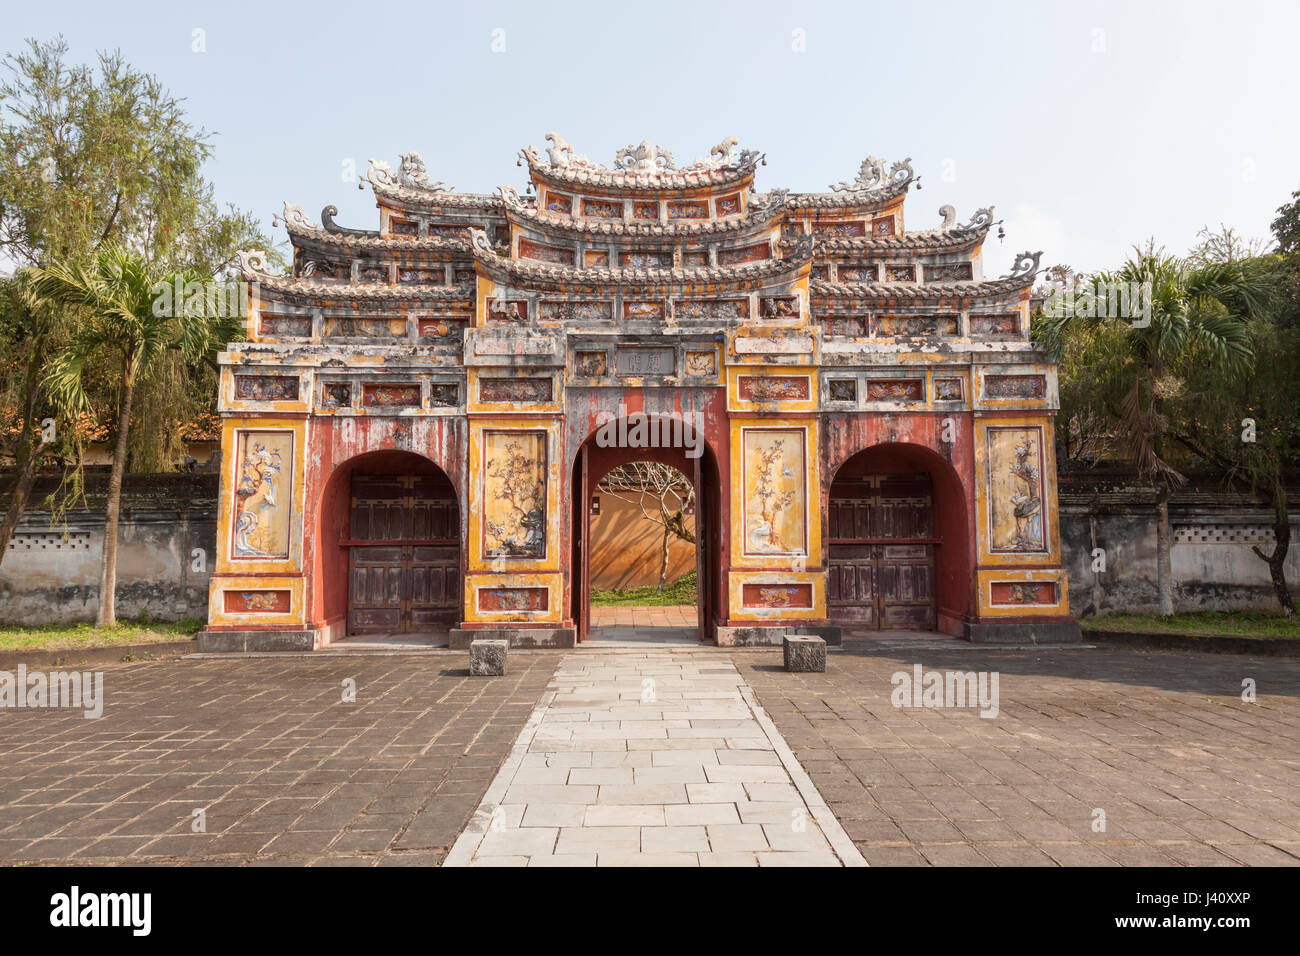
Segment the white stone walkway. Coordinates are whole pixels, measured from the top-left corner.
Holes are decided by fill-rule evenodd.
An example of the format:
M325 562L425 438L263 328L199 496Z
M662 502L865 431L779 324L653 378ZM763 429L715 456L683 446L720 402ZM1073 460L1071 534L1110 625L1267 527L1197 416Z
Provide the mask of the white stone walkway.
M725 653L691 646L649 649L580 649L566 656L472 819L451 850L443 866L864 866L864 862Z

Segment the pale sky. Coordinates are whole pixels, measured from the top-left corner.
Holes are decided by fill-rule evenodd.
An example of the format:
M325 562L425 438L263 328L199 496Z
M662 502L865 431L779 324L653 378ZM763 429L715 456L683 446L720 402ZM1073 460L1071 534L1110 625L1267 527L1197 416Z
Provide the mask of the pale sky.
M58 3L9 4L4 15L6 53L26 37L66 37L73 62L90 62L98 49L115 48L185 99L192 121L220 134L208 170L219 197L270 219L287 198L317 219L322 205L336 204L343 225L377 227L372 194L355 186L372 156L396 164L399 150L421 152L431 178L477 193L524 182L516 152L555 129L580 153L609 164L620 147L649 138L688 163L730 134L768 154L757 185L813 192L854 176L865 155L911 159L924 187L908 199L905 224L913 230L939 224L938 207L951 202L963 221L980 206L992 204L1008 235L985 243L986 275L1005 273L1018 250L1044 250L1044 265L1063 261L1083 270L1112 266L1148 235L1182 254L1203 225L1229 224L1248 237L1266 237L1274 212L1300 185L1300 83L1294 82L1300 3L1197 0L1162 2L735 2L387 3Z

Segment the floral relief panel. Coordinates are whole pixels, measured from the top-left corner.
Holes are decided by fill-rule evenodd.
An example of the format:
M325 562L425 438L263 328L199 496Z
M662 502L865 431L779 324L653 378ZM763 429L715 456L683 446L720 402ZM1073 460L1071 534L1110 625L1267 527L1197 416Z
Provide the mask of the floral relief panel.
M484 432L483 555L490 558L522 558L537 559L546 557L547 462L546 433L539 431L492 431Z
M802 555L807 553L805 431L800 429L745 428L742 436L744 496L744 547L746 555Z
M1041 428L988 428L986 461L991 550L998 552L1025 553L1040 553L1048 550L1043 521L1043 461Z
M288 557L292 511L293 433L288 431L238 431L236 441L236 473L232 557L238 559L283 559Z

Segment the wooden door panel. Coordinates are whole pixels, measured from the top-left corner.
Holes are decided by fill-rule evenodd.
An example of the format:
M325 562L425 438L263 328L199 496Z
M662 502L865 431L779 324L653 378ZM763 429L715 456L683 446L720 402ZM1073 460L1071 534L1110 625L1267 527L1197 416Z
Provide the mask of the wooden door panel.
M828 505L828 606L831 617L876 628L932 629L935 625L934 572L933 518L931 482L928 475L874 475L833 484Z
M454 622L460 614L460 546L442 543L459 537L457 502L447 496L449 489L444 479L425 476L354 476L352 484L349 537L352 541L376 544L353 544L350 549L348 634L419 631Z

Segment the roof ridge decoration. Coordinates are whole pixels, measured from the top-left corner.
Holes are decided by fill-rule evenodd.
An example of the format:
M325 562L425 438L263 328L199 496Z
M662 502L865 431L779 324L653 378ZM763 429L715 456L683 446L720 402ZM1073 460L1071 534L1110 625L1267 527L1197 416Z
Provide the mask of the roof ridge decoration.
M240 273L249 276L262 276L270 278L276 278L267 271L269 266L265 250L239 250L235 253Z
M956 223L956 208L948 203L938 209L943 222L935 229L923 231L933 232L971 233L988 230L993 223L992 217L994 206L982 207L973 214L968 222L961 224Z
M1031 252L1026 251L1018 254L1011 271L1005 278L1012 279L1033 276L1038 272L1043 251Z
M283 224L287 230L292 231L292 226L304 230L318 230L320 227L309 219L304 209L300 206L292 204L285 200L283 204L283 211L273 215L273 225Z
M325 231L336 235L360 237L380 237L380 230L370 230L345 227L338 225L333 218L339 211L335 205L331 204L324 207L321 212L321 223Z
M430 193L450 193L455 189L441 181L429 183L424 162L417 152L399 153L399 170L395 176L387 161L370 158L367 179L373 187L381 189L408 188Z
M843 182L829 186L832 191L854 194L868 194L880 192L891 186L897 186L910 182L914 177L914 171L911 165L911 157L895 162L886 174L886 161L881 157L868 156L861 164L856 178L851 182Z
M651 177L669 172L683 174L752 168L765 159L759 150L743 149L737 150L739 139L729 135L711 149L708 157L700 158L688 166L678 167L672 153L665 148L645 140L618 150L612 167L606 167L574 152L570 144L557 133L548 131L544 139L552 145L545 150L546 163L537 147L527 146L520 151L520 156L532 166L549 167L555 171L584 169L595 173L599 172Z

